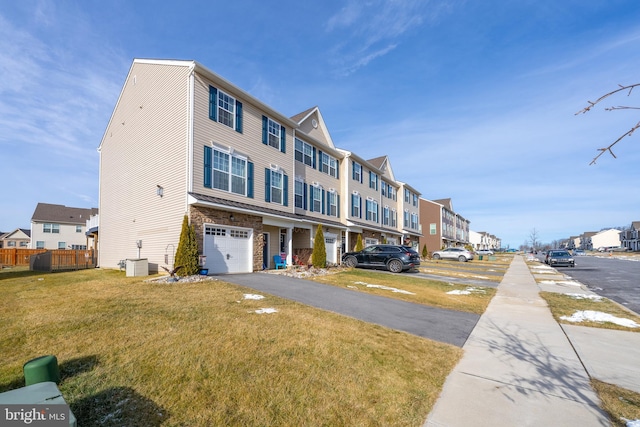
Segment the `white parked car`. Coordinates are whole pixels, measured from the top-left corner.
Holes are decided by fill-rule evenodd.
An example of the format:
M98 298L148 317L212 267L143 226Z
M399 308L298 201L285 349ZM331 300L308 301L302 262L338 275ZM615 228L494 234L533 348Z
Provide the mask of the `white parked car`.
M474 254L466 249L461 247L452 247L439 251L433 252L432 257L434 260L445 259L455 259L461 262L465 262L474 259Z
M485 249L481 249L474 252L478 255L494 255L494 252L491 250Z

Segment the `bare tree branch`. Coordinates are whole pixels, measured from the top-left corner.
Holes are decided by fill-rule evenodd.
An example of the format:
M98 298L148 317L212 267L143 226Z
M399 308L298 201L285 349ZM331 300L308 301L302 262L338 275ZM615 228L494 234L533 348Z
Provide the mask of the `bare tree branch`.
M595 101L587 101L589 105L575 114L575 115L584 114L589 111L600 102L609 97L622 91L628 90L627 96L630 96L634 88L640 86L640 83L636 83L628 86L618 85L619 88L602 96ZM632 135L640 126L640 122L639 122L607 147L598 149L601 152L593 159L589 165L593 165L600 156L607 152L608 152L615 158L617 158L613 152L612 147L624 138ZM627 109L640 110L640 107L622 106L617 106L613 107L605 108L606 111L620 110Z
M595 105L599 103L603 100L617 93L628 89L627 96L630 96L633 89L636 87L640 86L640 82L635 84L625 86L619 85L619 88L604 95L599 98L594 102L588 101L589 105L583 109L574 114L576 115L583 114L591 110Z
M609 107L604 109L607 111L619 110L626 109L633 109L640 110L640 107L622 106L617 106L613 107Z
M640 122L639 122L634 126L627 132L622 135L614 142L607 147L598 149L600 152L591 162L589 165L591 165L595 164L597 159L603 154L608 151L614 158L617 158L613 152L612 147L625 137L632 135L634 131L640 128Z

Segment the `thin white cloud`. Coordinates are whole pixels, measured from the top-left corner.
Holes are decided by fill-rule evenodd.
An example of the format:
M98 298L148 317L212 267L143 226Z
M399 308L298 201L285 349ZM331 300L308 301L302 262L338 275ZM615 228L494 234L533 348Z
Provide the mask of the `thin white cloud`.
M437 15L437 9L428 10L429 2L419 0L399 1L374 0L362 2L355 0L349 0L345 6L328 20L325 27L328 33L336 33L340 40L330 52L331 59L337 66L337 75L347 76L366 66L372 61L389 53L400 43L399 39L407 32L423 24L426 19Z

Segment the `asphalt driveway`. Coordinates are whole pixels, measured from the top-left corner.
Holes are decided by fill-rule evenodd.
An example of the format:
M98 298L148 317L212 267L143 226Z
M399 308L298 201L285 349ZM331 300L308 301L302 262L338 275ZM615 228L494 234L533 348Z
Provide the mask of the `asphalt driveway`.
M253 273L220 276L219 280L239 285L269 294L378 325L402 331L422 337L462 347L480 318L478 314L443 309L377 296L302 279L288 277L276 274Z

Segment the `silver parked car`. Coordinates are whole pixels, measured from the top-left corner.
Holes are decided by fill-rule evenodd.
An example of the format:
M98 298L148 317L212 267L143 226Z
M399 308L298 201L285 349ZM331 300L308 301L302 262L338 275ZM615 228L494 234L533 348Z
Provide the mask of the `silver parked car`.
M443 259L454 259L463 262L469 261L474 259L474 254L466 249L462 247L451 247L440 251L436 251L432 253L432 258L436 260Z

